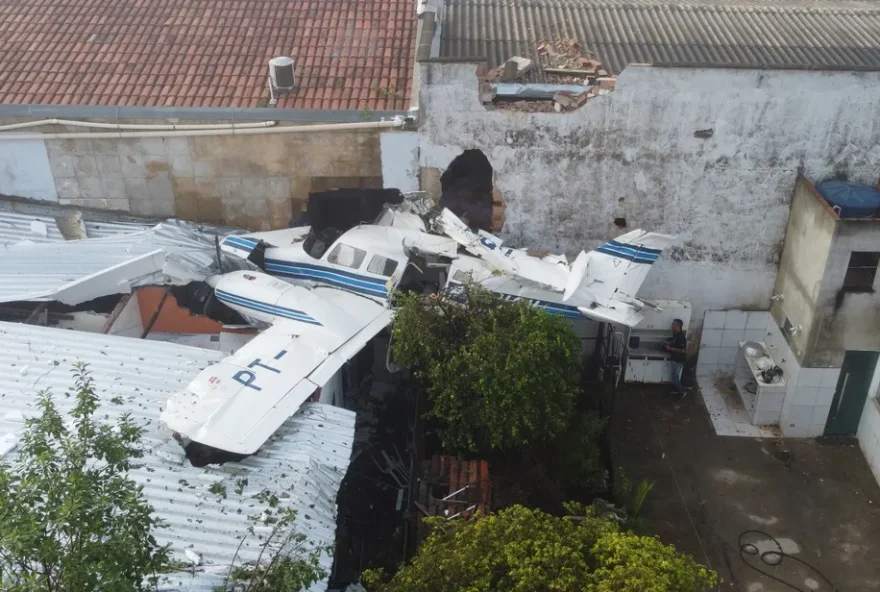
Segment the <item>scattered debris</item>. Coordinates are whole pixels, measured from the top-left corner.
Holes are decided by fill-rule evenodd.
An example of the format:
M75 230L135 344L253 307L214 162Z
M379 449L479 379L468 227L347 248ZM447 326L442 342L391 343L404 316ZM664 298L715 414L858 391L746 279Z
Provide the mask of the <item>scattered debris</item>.
M30 231L31 233L44 238L48 237L48 229L47 225L43 221L35 220L30 223Z
M421 518L425 516L442 516L449 520L467 519L477 512L484 516L490 512L491 488L488 463L484 460L469 461L453 456L434 455L431 459L423 461L423 473L419 481L417 509L410 517L417 522L417 539L422 540L426 533Z
M532 60L518 56L512 57L503 64L491 70L481 79L480 101L497 109L530 112L563 112L578 109L593 97L606 94L615 88L616 78L602 63L583 50L580 43L574 39L564 39L553 42L543 40L536 45L536 52L543 77L540 83L538 79L526 80L522 79L536 68ZM499 95L498 83L514 83L534 86L538 84L548 89L547 97L517 99L523 95L513 96L510 90L505 90L506 95ZM583 91L560 89L551 96L555 86L583 87ZM544 92L544 88L532 90L538 93Z
M196 566L201 565L202 559L201 555L195 551L191 548L186 548L184 552L186 557L192 564Z
M534 64L532 60L518 56L514 56L501 65L489 71L486 76L487 82L512 82L524 76L533 69Z

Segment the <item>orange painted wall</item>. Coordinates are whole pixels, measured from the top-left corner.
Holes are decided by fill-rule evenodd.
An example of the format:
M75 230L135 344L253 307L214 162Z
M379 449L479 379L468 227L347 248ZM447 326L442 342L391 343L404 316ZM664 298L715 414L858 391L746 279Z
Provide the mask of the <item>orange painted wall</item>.
M159 333L206 334L217 334L221 332L222 325L205 317L192 314L186 309L179 307L173 295L169 295L162 310L151 331ZM143 287L136 292L143 326L146 327L161 301L165 289L156 287Z

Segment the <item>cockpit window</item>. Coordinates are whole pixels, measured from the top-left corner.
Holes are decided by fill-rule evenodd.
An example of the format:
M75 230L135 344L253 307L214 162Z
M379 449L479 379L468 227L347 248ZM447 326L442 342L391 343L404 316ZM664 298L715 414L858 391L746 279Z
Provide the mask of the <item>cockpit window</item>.
M468 277L468 273L461 270L457 270L452 277L452 281L458 282L463 284Z
M333 249L328 256L327 260L331 263L355 269L359 269L363 262L366 256L366 251L352 247L343 243L339 243Z
M366 270L371 273L389 277L394 273L398 264L396 260L387 258L379 255L374 255L371 260Z

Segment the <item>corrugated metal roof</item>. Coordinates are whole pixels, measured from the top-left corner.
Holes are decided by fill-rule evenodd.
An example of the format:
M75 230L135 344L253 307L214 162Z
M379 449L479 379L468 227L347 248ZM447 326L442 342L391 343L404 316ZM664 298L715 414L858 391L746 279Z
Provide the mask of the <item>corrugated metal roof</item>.
M0 211L0 248L25 242L42 243L61 242L65 240L58 228L53 216L34 215L4 211ZM138 232L148 229L153 225L125 222L104 222L84 220L88 238L102 238ZM45 228L46 234L41 233Z
M492 68L519 54L541 63L536 50L536 42L575 39L607 67L618 73L629 63L651 63L657 65L686 66L819 69L880 69L880 5L862 0L822 0L813 2L790 0L686 0L682 1L656 0L446 0L441 34L440 57L486 57ZM544 82L539 71L534 79Z
M349 463L354 435L355 413L320 403L307 404L283 425L259 453L239 463L228 463L220 467L193 468L184 458L183 451L158 422L163 402L187 385L201 369L220 359L219 352L167 343L0 322L0 445L11 442L22 431L24 419L35 415L36 392L51 388L58 408L66 413L74 401L61 395L73 384L69 371L76 361L88 362L101 402L97 416L112 422L122 413L129 412L135 421L145 426L143 466L132 471L132 477L144 486L144 492L168 527L155 533L160 542L172 544L176 557L185 562L184 548L190 546L203 557L204 566L193 576L187 573L166 576L162 590L209 590L222 582L221 575L230 563L241 539L255 522L249 516L259 516L268 506L251 497L266 489L279 496L279 508L294 507L298 512L295 530L305 533L314 544L332 544L335 539L336 495ZM250 534L239 551L240 561L256 561L261 542ZM226 488L226 498L208 492L215 482ZM323 555L321 564L330 573L332 556ZM235 493L238 479L248 479L242 494ZM256 535L269 535L271 525L256 528ZM315 585L312 590L326 590L326 581Z
M216 273L216 249L211 235L200 231L199 227L175 220L169 220L149 230L100 238L30 245L13 245L0 250L0 302L39 300L71 283L161 249L169 259L186 271L202 274ZM223 253L225 271L246 268L248 264L239 258ZM105 294L114 293L112 289Z

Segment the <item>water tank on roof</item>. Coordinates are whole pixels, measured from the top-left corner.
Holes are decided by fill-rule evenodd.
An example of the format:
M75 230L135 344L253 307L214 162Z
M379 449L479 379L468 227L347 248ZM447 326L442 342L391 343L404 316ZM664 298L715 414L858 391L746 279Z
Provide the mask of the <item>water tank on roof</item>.
M295 86L295 82L294 67L295 63L293 59L285 56L272 58L269 62L269 73L272 86L275 90L292 90Z
M830 180L816 184L816 189L823 197L838 213L841 218L867 218L880 216L880 191L872 186L852 183L839 180Z

